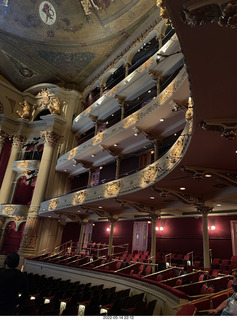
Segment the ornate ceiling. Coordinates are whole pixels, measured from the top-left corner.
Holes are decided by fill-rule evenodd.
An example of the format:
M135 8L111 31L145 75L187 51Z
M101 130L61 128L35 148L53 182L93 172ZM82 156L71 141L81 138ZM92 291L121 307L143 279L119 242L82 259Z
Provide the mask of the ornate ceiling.
M49 82L81 90L97 77L97 68L105 63L115 61L121 54L120 48L124 51L140 36L139 29L142 25L150 26L154 19L159 19L158 9L154 0L52 0L48 1L36 0L0 0L0 73L19 90L24 90L36 84Z

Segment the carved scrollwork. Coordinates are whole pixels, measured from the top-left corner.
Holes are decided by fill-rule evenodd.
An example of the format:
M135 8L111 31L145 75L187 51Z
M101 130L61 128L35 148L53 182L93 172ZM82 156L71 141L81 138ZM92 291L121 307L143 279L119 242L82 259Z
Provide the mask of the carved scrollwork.
M35 248L38 235L39 227L39 218L37 217L28 217L27 220L25 228L24 235L21 245L22 248Z
M93 139L92 145L93 144L94 145L102 141L104 137L105 132L100 132L102 133L98 133Z
M188 25L193 27L197 25L203 25L203 24L216 22L218 25L227 27L232 28L237 28L237 5L234 1L229 2L224 0L218 3L213 3L213 1L205 2L205 6L201 2L194 4L190 1L185 4L182 12L181 13L181 19Z
M16 208L15 206L10 205L5 207L4 207L2 211L4 215L5 214L9 215L15 212Z
M134 114L129 116L125 119L123 127L126 128L136 122L138 118L138 114Z
M183 147L184 137L182 136L180 136L172 149L170 153L170 161L171 163L175 163L180 157Z
M68 160L75 156L77 152L77 149L76 148L72 149L69 153L67 159L68 157Z

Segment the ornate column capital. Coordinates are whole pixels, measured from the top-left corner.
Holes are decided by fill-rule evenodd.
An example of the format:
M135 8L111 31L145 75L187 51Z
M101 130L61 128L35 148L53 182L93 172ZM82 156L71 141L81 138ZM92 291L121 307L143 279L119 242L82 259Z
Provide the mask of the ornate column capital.
M41 131L40 134L41 136L44 140L46 144L53 146L57 144L57 143L63 136L59 134L52 130L48 131Z
M203 204L201 205L196 206L198 212L203 215L208 215L208 213L210 213L212 211L213 207L207 206L206 206Z
M151 75L151 76L153 80L156 84L160 81L162 77L162 73L160 71L156 70L149 69L148 74Z
M12 142L13 146L14 146L20 149L21 149L26 139L25 137L19 134L20 135L17 135L13 136L13 144Z
M114 96L117 101L121 107L124 103L126 98L126 96L121 96L116 94L115 96Z
M5 131L1 130L0 131L0 143L4 143L5 141L9 136Z

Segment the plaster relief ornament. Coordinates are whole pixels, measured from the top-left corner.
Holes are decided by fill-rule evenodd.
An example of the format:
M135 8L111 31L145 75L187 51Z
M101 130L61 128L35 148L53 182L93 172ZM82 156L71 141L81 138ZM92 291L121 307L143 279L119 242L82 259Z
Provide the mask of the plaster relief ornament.
M47 1L42 1L39 7L39 14L41 19L45 24L49 25L53 25L55 23L56 19L56 13L55 9L51 3Z
M23 102L19 102L19 104L22 109L23 110L17 110L16 112L21 118L29 120L31 117L31 107L29 103L25 100Z

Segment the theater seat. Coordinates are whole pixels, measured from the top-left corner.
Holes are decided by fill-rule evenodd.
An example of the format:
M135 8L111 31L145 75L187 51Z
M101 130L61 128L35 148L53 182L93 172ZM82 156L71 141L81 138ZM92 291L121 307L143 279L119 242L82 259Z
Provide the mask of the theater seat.
M183 306L182 306L176 314L178 316L191 316L195 315L197 309L196 308L193 304L188 304Z

